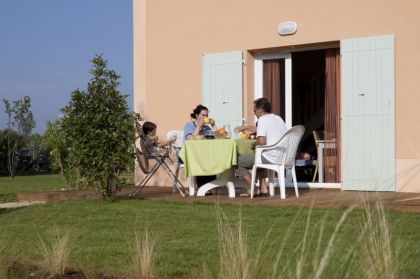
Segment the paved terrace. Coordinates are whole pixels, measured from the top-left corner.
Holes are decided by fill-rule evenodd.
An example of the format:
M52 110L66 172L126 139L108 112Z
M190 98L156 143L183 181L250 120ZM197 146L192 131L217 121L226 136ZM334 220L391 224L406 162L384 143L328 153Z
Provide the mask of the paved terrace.
M228 198L226 189L213 190L211 195L204 197L183 197L178 193L172 194L172 188L166 187L157 187L149 186L143 188L141 192L130 199L168 200L167 201L190 203L196 201L214 203L245 204L249 205L256 204L272 206L293 206L300 207L305 206L319 208L328 208L338 206L347 206L361 203L363 200L372 202L376 200L380 201L387 207L399 210L416 212L420 212L420 193L370 192L343 191L335 189L299 189L300 197L296 198L293 189L287 189L285 201L280 199L278 190L277 189L275 197L257 197L252 199L244 197ZM100 198L99 194L92 191L85 190L73 191L56 191L44 192L18 193L17 197L18 201L48 201L87 198ZM128 198L128 194L133 191L133 187L124 187L118 195L121 198ZM239 196L239 189L235 195Z

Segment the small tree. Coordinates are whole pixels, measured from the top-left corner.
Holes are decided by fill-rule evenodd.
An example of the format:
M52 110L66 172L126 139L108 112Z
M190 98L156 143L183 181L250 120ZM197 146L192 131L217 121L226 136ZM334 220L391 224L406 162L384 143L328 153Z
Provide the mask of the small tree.
M113 200L115 196L119 180L119 173L134 159L133 146L135 135L134 122L139 116L130 112L126 100L127 96L120 93L117 89L119 76L115 71L107 69L107 61L103 59L101 55L96 55L92 61L93 66L91 70L92 78L88 84L87 92L79 90L73 91L69 105L62 109L64 116L62 126L69 151L80 170L82 176L86 178L90 186L100 188L104 198Z
M51 166L52 170L56 171L58 170L64 179L64 164L66 148L65 143L64 133L61 124L61 120L51 122L47 122L46 130L43 136L41 145L45 149L49 151L49 157L51 161Z
M48 150L50 163L50 166L53 171L58 171L63 179L70 188L74 188L78 189L82 186L86 186L85 181L81 175L80 166L77 165L74 158L76 154L72 153L65 135L63 127L62 120L55 120L57 121L48 122L46 128L45 132L43 136L41 145L44 150Z
M5 130L0 131L0 171L7 173L8 173L7 169L8 161L8 156L9 152L8 145L8 136L9 132L7 129L3 129Z
M42 144L42 140L43 138L40 134L36 133L35 133L30 136L28 146L31 152L31 161L28 165L28 167L30 167L34 166L34 163L36 166L37 159L38 161L40 155L42 155L45 151L43 148Z
M7 170L10 175L13 179L16 173L18 154L19 149L24 145L28 143L32 129L35 127L35 122L33 118L33 115L30 109L31 105L31 101L29 97L25 96L22 100L13 101L13 105L8 101L10 100L2 99L5 106L5 111L8 117L6 134L7 144Z

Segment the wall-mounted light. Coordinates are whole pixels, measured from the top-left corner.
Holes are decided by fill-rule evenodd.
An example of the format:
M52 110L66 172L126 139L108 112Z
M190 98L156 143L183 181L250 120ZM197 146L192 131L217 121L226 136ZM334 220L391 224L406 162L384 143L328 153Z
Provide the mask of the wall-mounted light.
M291 21L289 22L283 22L279 24L278 24L277 28L277 32L281 35L283 36L287 35L291 35L295 33L297 30L297 26L296 22Z

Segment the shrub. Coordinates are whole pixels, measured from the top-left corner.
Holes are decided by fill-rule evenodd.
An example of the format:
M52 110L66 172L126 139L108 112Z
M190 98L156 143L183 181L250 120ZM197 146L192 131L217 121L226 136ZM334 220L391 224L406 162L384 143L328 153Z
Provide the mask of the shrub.
M125 169L134 160L133 145L135 138L134 122L140 117L129 111L126 100L127 96L120 93L117 89L119 76L115 71L107 69L107 61L103 59L101 55L96 55L92 61L93 67L91 72L93 76L88 85L87 91L75 90L72 94L70 103L63 110L64 116L62 125L68 151L81 177L85 178L90 187L99 188L106 199L113 200L118 189L119 173Z

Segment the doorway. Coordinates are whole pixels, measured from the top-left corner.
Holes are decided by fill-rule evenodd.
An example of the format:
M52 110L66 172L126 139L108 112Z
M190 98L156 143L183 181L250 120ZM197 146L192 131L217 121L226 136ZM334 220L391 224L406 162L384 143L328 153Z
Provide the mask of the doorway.
M321 172L321 182L332 183L340 182L340 89L340 63L339 48L323 49L300 51L284 54L261 55L256 61L255 69L256 79L255 97L267 97L273 105L273 113L280 115L285 121L289 128L296 125L302 125L306 128L298 151L297 158L302 165L296 167L299 182L305 182L320 181L319 173ZM318 175L314 176L316 167L319 162L317 146L314 137L313 131L317 132L326 141L335 143L324 146L322 158L322 170L317 171ZM258 83L258 74L261 79Z

